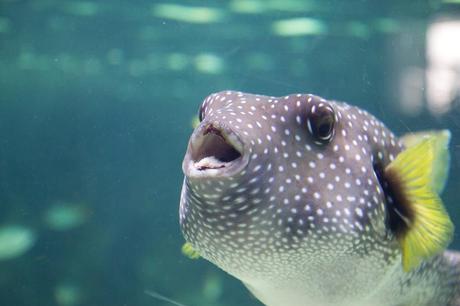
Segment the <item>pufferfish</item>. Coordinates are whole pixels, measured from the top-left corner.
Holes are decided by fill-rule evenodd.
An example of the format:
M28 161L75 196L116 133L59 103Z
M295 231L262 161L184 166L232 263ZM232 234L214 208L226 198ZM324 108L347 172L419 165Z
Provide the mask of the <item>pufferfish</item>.
M225 90L208 96L200 107L198 125L191 136L183 163L184 179L180 205L180 225L186 241L183 250L193 257L201 256L243 282L256 298L268 306L432 306L460 305L460 253L445 250L452 237L453 225L439 196L448 175L450 132L444 131L421 132L398 138L380 121L364 110L341 102L327 100L311 94L293 94L282 97L272 97Z

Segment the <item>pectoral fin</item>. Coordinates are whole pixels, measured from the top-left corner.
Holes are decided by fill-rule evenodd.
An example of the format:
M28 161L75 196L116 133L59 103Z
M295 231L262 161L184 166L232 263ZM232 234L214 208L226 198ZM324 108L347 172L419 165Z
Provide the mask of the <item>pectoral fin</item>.
M393 210L399 224L395 233L401 248L403 270L409 271L418 266L420 262L442 251L450 241L453 233L453 225L437 192L444 186L447 175L447 167L448 158L447 145L451 134L446 131L436 133L432 133L411 140L407 138L408 148L397 156L385 169L385 177L395 192L394 203L389 209Z
M184 243L181 249L182 253L186 256L191 259L197 259L201 256L200 255L193 247L189 242L185 242L187 243Z
M425 139L434 139L435 142L434 147L435 152L434 153L433 165L432 184L434 189L439 195L443 190L448 178L450 159L450 155L448 149L451 137L450 131L446 130L441 130L439 131L427 131L412 133L407 134L401 137L402 141L407 148L411 147L419 143Z

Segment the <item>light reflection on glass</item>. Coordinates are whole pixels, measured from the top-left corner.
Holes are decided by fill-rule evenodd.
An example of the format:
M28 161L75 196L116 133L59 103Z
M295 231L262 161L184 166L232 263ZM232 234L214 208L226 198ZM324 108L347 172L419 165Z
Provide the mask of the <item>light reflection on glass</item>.
M451 20L438 20L429 25L426 37L427 45L426 51L427 61L426 79L427 83L426 90L426 97L429 111L435 114L441 114L449 111L455 98L460 94L460 20Z

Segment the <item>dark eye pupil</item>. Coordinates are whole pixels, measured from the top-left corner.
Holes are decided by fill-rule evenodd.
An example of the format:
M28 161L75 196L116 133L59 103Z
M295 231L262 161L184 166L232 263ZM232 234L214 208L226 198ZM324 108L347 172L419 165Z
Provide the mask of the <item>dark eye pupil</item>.
M332 123L330 120L326 120L325 122L320 123L319 127L318 128L318 136L322 138L329 137L330 133L331 135L332 127Z
M309 122L310 132L315 139L316 142L322 143L328 143L332 139L334 128L334 122L335 122L333 109L328 106L324 106L318 108L310 114Z

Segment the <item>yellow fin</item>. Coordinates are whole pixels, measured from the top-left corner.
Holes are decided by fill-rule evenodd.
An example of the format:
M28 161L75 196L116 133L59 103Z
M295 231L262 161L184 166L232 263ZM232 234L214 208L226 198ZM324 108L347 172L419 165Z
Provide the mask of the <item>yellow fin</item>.
M184 243L181 249L182 253L186 256L191 259L197 259L201 256L200 255L192 246L189 242L185 242L187 243Z
M437 193L441 193L444 189L447 179L449 171L450 157L448 147L450 142L451 136L450 131L446 130L440 130L438 131L425 131L407 134L402 136L401 139L404 145L408 148L413 146L419 143L424 139L433 138L435 142L434 147L433 171L431 183L434 189Z
M394 161L389 164L385 170L386 176L395 177L399 184L398 188L404 196L405 209L411 214L402 218L408 228L401 235L397 236L402 252L402 263L404 271L409 271L417 267L423 259L427 259L443 250L451 240L453 229L453 225L432 183L438 155L441 150L437 147L442 141L438 139L439 135L428 135L399 154Z
M200 123L199 117L197 116L193 116L191 120L191 125L194 130Z

